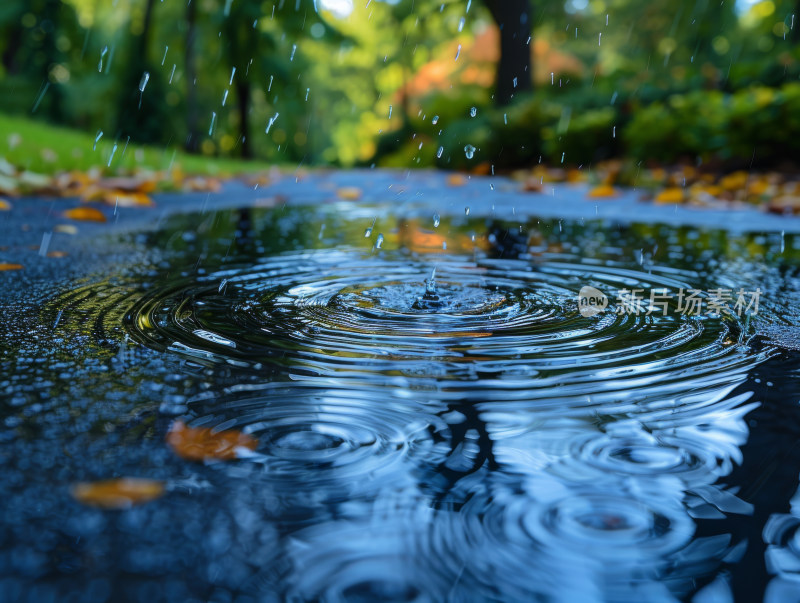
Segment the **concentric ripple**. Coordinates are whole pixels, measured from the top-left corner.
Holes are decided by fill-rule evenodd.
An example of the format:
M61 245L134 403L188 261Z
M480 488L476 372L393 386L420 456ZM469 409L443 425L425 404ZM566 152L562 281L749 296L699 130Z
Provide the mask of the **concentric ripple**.
M666 315L618 313L614 300L619 290L632 288L678 290L689 285L675 277L639 272L616 266L557 261L475 260L458 257L409 259L401 254L376 258L354 249L279 255L252 266L224 270L149 290L127 314L126 323L133 337L151 347L168 350L203 363L228 363L259 368L264 365L287 367L313 375L386 374L395 370L408 375L480 380L479 387L514 388L515 381L542 388L570 385L570 394L579 395L703 378L721 383L752 364L754 359L742 343L742 326L735 317L693 316L672 310ZM592 318L582 317L577 308L577 292L587 283L606 293L612 301L607 312ZM424 283L433 265L436 269L437 303L418 304L425 291Z

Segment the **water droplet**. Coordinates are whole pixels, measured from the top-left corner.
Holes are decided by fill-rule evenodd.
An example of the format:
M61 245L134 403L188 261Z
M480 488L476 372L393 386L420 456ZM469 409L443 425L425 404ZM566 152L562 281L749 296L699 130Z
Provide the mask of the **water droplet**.
M364 238L368 238L371 236L374 226L376 222L377 218L374 218L371 225L365 229L364 236Z
M465 19L466 18L462 17L459 22L458 28L458 32L462 32L463 28L465 24Z
M438 115L434 115L431 121L432 125L436 125L438 123L439 117Z
M376 240L376 244L375 245L376 249L381 249L384 241L384 236L381 234L379 234Z
M465 215L469 216L470 212L470 208L468 207L469 206L465 207Z
M440 146L437 151L437 158L441 158L441 157L443 153L443 148L444 147Z
M457 61L459 59L462 47L462 46L460 43L457 48L457 52L455 57L455 61Z
M295 54L297 46L296 44L293 44L292 49L290 56L290 62L293 61Z
M470 116L474 118L476 116L477 112L477 108L473 106L470 110Z
M103 131L98 129L98 133L97 133L94 141L93 150L96 150L97 146L97 144L102 137L103 135Z
M306 103L308 101L308 97L310 92L310 88L307 88L306 95L305 94L305 99Z
M474 146L467 144L464 148L465 154L467 159L472 159L474 155L474 153L476 149Z
M435 228L439 228L438 227L440 224L440 217L438 213L435 213L433 217L433 223Z
M208 132L208 135L211 136L213 132L214 127L216 118L217 116L216 112L212 111L212 116Z
M109 157L107 165L107 167L110 167L115 153L118 147L116 141L113 145L112 150Z
M140 80L139 87L139 91L143 93L146 87L149 80L150 76L149 72L145 71L142 76Z

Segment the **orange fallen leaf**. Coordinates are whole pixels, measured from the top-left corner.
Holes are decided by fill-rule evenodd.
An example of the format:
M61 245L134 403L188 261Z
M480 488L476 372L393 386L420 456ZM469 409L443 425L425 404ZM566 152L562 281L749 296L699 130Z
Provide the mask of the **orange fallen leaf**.
M355 201L360 199L362 195L361 189L357 187L342 187L337 190L337 195L340 199L347 200Z
M656 195L654 199L654 203L661 204L682 203L684 200L684 190L681 188L675 187L671 187L663 190Z
M0 271L4 271L19 270L24 268L21 264L11 263L0 263Z
M127 509L134 505L149 502L160 497L164 491L164 483L160 481L141 478L121 478L94 482L81 482L72 485L71 492L74 499L83 504L108 509Z
M454 173L447 176L446 181L447 186L454 187L458 187L466 185L467 180L462 174Z
M63 251L53 251L47 253L47 257L56 258L62 258L67 256L67 253Z
M64 216L70 219L82 221L107 222L107 220L104 214L100 211L94 208L88 207L79 207L64 211Z
M0 199L0 211L6 211L11 210L12 206L9 202L4 199Z
M618 192L614 187L607 184L602 184L590 190L586 195L590 198L614 198L618 196Z
M724 190L732 191L745 188L749 177L748 173L744 171L737 171L723 177L719 180L719 184Z
M124 207L149 206L153 206L154 203L150 197L144 193L117 191L110 191L103 196L103 200L106 204Z
M254 451L258 444L258 440L237 430L229 430L215 431L208 427L195 428L189 427L182 421L175 421L166 436L166 441L177 455L187 460L197 461L212 460L232 460L237 458L236 448L243 447Z

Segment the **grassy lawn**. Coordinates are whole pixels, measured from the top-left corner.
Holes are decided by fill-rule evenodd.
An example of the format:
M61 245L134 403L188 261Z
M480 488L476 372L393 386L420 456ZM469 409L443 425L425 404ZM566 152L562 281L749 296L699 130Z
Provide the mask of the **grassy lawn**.
M95 146L94 136L85 133L16 116L0 114L0 156L18 168L48 175L70 170L87 171L96 167L108 173L126 173L138 170L161 170L171 168L179 168L188 174L211 175L230 175L263 170L271 166L263 162L213 158L188 154L176 148L158 148L129 143L126 150L125 138L117 142L117 150L113 151L115 140L108 134L103 135Z

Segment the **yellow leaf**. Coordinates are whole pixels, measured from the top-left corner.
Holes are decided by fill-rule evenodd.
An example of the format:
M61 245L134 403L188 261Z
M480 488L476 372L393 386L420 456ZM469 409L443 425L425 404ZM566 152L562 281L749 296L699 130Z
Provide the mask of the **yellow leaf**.
M13 263L0 263L0 271L5 271L18 270L23 269L23 266L19 264Z
M724 190L733 191L743 189L746 185L749 176L747 172L741 171L737 171L721 178L719 184Z
M176 421L171 427L166 437L166 441L177 455L187 460L197 461L212 460L232 460L237 458L236 449L242 447L255 451L258 444L258 440L237 430L231 430L215 431L210 428L195 428L189 427L182 421Z
M123 207L152 206L155 204L150 197L143 193L116 191L110 191L103 196L103 200L106 204Z
M11 210L12 206L9 202L4 199L0 199L0 211L7 211Z
M77 235L78 231L77 227L71 224L59 224L54 227L53 230L55 232L72 235Z
M360 199L362 195L361 189L357 187L342 187L337 190L337 195L340 199L347 200L355 201Z
M614 198L618 196L618 192L614 187L607 184L602 184L590 190L587 195L590 198Z
M140 478L121 478L94 482L82 482L74 484L71 489L72 497L82 504L108 509L127 509L134 505L149 502L160 497L164 491L164 483L160 481Z
M658 204L667 204L682 203L684 200L684 190L681 188L675 187L671 187L663 190L656 195L653 201Z
M104 214L100 211L94 208L88 207L79 207L64 211L64 216L70 219L81 221L107 222L107 220Z

